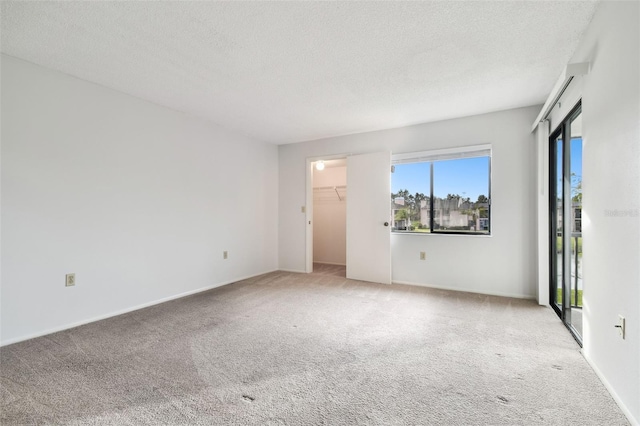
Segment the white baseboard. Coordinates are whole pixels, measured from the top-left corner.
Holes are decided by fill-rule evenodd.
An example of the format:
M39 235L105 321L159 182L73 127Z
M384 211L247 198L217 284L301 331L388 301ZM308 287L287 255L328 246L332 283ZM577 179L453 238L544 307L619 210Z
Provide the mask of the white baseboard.
M61 326L7 340L0 343L0 347L24 341L43 336L62 331L105 319L113 317L138 310L188 296L230 284L276 271L275 269L248 276L241 277L192 290L152 301L106 314L75 322Z
M599 369L591 359L582 351L583 356L587 362L591 367L610 394L623 413L628 419L632 426L640 426L640 421L634 417L632 413L622 401L614 389Z
M288 269L280 268L277 270L285 272L297 273L301 273L306 274L307 272L303 270Z
M393 280L392 284L408 285L415 286L431 288L444 290L464 292L472 293L495 296L514 298L522 299L535 300L535 296L531 295L515 294L510 293L494 292L481 292L476 289L458 288L420 283Z

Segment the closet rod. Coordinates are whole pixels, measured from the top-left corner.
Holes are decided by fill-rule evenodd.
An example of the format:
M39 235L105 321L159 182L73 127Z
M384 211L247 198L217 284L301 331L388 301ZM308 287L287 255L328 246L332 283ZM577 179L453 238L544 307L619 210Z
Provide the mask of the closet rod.
M316 190L330 190L345 189L348 187L345 185L340 185L338 186L333 186L315 187L312 189Z

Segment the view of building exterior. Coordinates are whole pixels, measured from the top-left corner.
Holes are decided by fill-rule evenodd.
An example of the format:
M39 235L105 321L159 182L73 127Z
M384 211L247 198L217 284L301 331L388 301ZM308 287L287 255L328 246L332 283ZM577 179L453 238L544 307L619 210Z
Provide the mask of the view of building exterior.
M489 219L488 214L489 202L472 202L468 199L456 196L444 198L435 197L434 202L434 229L466 231L489 231ZM400 197L392 200L392 231L412 231L429 230L431 225L431 208L429 199L420 200L419 212L413 207L405 203L404 199Z

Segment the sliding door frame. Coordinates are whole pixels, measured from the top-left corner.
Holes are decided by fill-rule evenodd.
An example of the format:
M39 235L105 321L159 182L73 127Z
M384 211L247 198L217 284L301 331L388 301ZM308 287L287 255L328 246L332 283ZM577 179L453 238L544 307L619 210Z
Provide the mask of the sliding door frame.
M571 123L583 111L580 99L558 126L550 133L549 140L549 260L549 300L551 306L569 330L578 343L582 346L582 337L571 323L571 211L572 207L571 196ZM558 197L557 184L559 177L556 172L558 150L555 142L559 136L562 141L562 216L562 286L562 303L560 307L556 304L557 294L557 272L558 268L557 243L557 201ZM576 301L578 296L576 291Z

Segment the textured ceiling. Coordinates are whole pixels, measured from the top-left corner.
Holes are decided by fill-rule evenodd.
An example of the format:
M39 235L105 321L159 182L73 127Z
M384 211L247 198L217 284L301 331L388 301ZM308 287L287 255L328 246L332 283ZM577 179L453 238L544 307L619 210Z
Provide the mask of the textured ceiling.
M174 109L205 118L230 129L266 142L287 143L401 126L542 103L573 52L596 7L596 2L535 1L385 2L23 2L2 1L1 48L4 53L52 68Z

